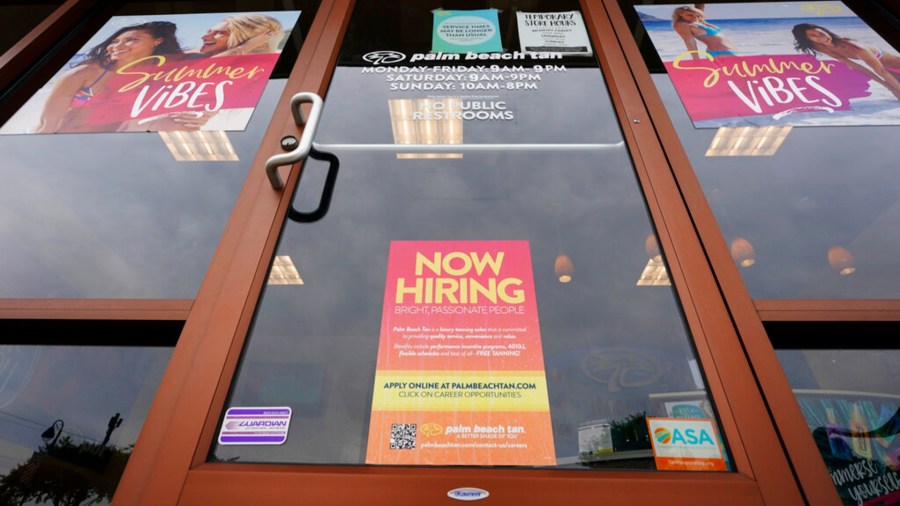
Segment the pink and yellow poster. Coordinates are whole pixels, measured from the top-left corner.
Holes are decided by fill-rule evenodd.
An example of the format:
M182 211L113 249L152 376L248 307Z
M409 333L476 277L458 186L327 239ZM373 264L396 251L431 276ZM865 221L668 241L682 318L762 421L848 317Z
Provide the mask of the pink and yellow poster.
M699 128L784 125L799 126L900 125L900 54L843 3L836 1L812 2L793 2L639 5L635 8L694 126Z
M266 12L214 13L113 17L0 130L0 134L71 133L195 130L244 130L260 98L291 31L300 15L299 11Z
M427 465L513 465L548 466L556 463L530 254L528 241L393 241L390 248L366 462L372 464Z

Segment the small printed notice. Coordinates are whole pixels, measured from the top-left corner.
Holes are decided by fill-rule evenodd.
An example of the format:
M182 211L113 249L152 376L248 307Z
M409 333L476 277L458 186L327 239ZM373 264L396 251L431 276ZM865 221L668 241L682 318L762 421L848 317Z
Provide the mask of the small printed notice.
M646 418L657 469L662 470L723 471L728 469L717 435L713 420L707 419Z
M279 445L284 443L287 439L292 411L290 407L234 407L227 410L219 433L218 442L223 445Z
M376 370L366 462L372 464L427 465L556 465L529 245L527 241L393 241L390 248L378 358Z
M558 53L572 55L592 55L591 46L583 19L578 11L566 12L516 12L521 50L526 53Z
M470 10L439 10L434 11L434 19L432 45L432 52L457 54L472 53L487 53L502 52L498 13L496 9Z

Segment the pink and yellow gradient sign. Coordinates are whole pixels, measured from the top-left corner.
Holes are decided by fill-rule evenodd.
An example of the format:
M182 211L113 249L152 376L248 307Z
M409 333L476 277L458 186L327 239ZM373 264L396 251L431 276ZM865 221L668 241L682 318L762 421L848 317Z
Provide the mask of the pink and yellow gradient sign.
M687 52L664 64L692 120L697 121L734 117L768 116L778 120L795 113L847 111L851 110L851 99L869 96L869 77L835 61L823 61L809 55L783 55L718 58L704 54L702 59L692 59Z
M390 250L366 461L372 464L425 465L555 465L555 456L529 247L527 241L393 241Z
M102 107L90 107L83 123L94 126L133 121L152 129L155 121L168 114L193 112L202 113L212 113L231 109L254 108L279 57L279 53L229 56L216 58L190 59L162 55L150 56L125 65L109 77L105 92L95 98L103 103Z

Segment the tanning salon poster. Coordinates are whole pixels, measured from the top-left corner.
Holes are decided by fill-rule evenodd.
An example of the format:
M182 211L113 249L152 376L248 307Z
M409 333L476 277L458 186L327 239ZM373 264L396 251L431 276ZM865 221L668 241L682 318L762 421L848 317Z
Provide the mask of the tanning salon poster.
M110 19L45 86L40 89L1 130L0 134L69 133L192 130L244 130L259 100L289 34L300 15L299 11L214 13L167 15L117 16Z
M900 125L900 58L897 51L842 2L803 2L643 5L635 7L695 127L794 125L801 126Z
M366 460L370 464L433 465L555 465L555 455L529 246L527 241L392 241L390 249Z

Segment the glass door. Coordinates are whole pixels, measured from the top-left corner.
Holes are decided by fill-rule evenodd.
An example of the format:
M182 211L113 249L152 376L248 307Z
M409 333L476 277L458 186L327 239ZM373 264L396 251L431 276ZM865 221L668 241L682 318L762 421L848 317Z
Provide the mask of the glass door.
M126 500L174 499L189 504L289 499L300 494L316 504L366 502L389 504L495 497L502 501L525 501L539 492L545 501L562 502L592 495L613 503L640 502L666 494L740 504L803 501L767 420L739 418L741 413L763 409L754 391L724 392L751 379L730 330L714 317L720 309L698 310L684 272L696 268L673 261L671 230L684 225L676 215L662 221L661 204L646 186L649 180L631 129L623 129L620 89L623 76L610 78L611 58L590 41L603 17L576 2L482 3L395 5L363 0L352 6L336 2L299 90L323 93L325 108L307 115L301 144L317 131L303 170L277 171L273 189L261 174L243 195L220 249L222 273L211 272L198 300L196 327L184 331L211 345L180 364L182 378L196 379L221 367L217 381L185 382L159 411L158 455L190 468L184 479L152 476L155 464L148 456L129 479ZM712 356L725 350L733 354L718 371ZM190 418L200 413L207 418L202 427ZM256 254L261 267L246 268Z

